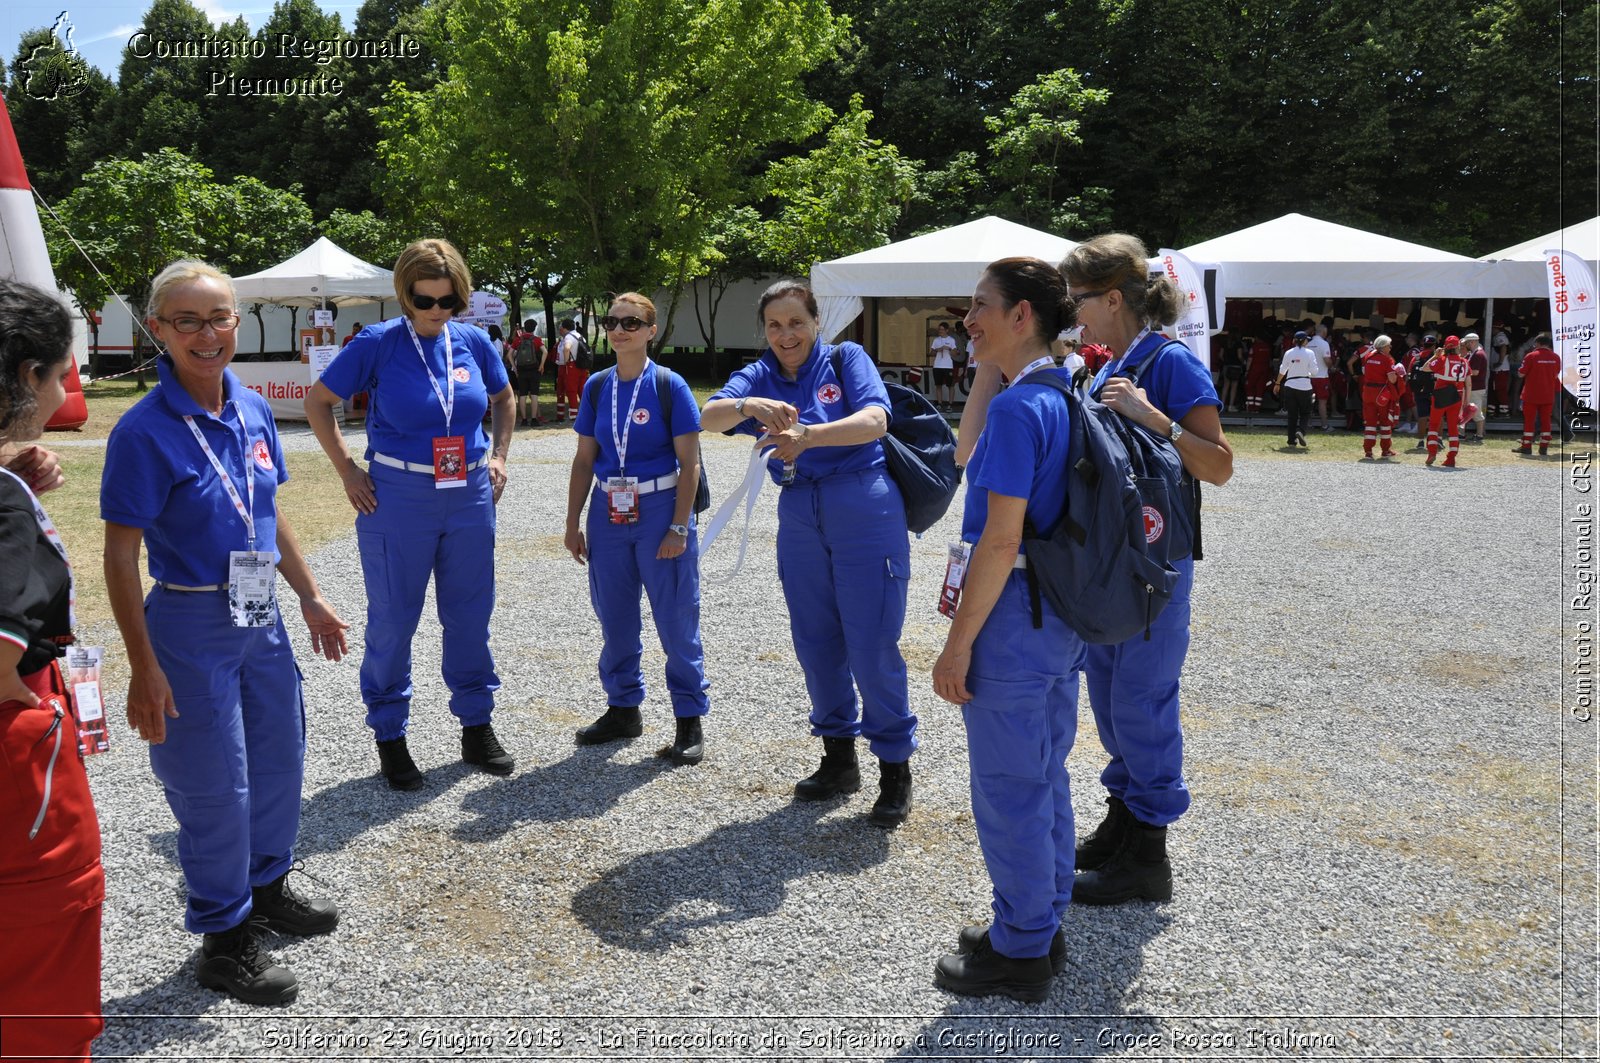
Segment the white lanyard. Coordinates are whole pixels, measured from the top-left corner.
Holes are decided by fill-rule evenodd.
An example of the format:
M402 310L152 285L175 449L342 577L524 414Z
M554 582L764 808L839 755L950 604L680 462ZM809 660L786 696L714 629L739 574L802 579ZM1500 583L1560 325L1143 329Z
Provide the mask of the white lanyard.
M742 502L745 507L745 521L737 557L733 569L725 575L705 581L710 584L721 584L731 581L742 569L748 544L750 523L756 501L767 478L764 452L774 446L764 434L753 446L750 460L742 485L727 497L701 535L700 555L702 559L730 520Z
M254 476L250 468L252 459L248 451L249 446L248 431L242 412L235 405L245 437L244 464L249 502L248 507L241 498L231 478L211 448L191 415L184 415L183 419L188 426L219 477L230 499L245 523L249 538L249 550L254 551L256 547L255 524L253 514L255 489Z
M625 475L626 456L628 440L639 395L645 378L652 370L652 361L647 357L643 370L635 382L628 409L626 421L620 431L617 423L618 401L618 393L621 383L620 374L613 370L613 389L611 399L612 435L619 462L619 475Z
M1138 348L1141 342L1152 333L1150 327L1146 325L1133 339L1124 355L1118 359L1108 377L1113 376L1122 370L1126 362Z
M446 386L448 390L448 398L432 373L411 319L405 318L410 337L422 363L446 420L446 435L450 433L453 413L454 399L453 350L447 322L441 332L445 350L446 370Z
M1013 385L1023 379L1032 372L1041 368L1055 368L1054 356L1046 355L1035 360L1024 367L1011 382Z
M0 466L0 471L15 480L20 484L30 500L39 529L67 567L69 579L69 629L76 630L75 605L75 581L64 543L57 529L43 508L37 497L26 482L10 470Z

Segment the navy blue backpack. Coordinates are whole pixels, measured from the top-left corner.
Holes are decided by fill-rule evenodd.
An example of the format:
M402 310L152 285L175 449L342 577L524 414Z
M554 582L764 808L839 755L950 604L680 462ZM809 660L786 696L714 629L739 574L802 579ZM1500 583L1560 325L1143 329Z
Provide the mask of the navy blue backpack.
M1180 578L1170 560L1189 556L1195 528L1189 502L1192 491L1174 444L1088 396L1081 396L1055 373L1035 373L1017 383L1049 387L1063 395L1069 406L1070 431L1067 503L1061 519L1049 535L1041 536L1030 521L1025 522L1023 541L1035 627L1042 626L1041 596L1087 643L1118 644L1141 632L1148 639L1151 624L1170 600ZM1135 380L1165 344L1143 360L1129 375Z
M945 515L960 485L961 471L955 463L956 440L947 420L922 393L893 381L884 381L890 404L888 432L882 439L887 469L899 488L904 501L908 530L920 535ZM836 346L831 354L836 379L844 381L842 353Z

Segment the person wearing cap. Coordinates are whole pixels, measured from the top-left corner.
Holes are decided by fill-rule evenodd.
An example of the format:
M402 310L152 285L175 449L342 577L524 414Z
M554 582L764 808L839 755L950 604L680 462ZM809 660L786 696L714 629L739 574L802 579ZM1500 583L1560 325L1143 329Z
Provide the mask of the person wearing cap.
M1509 338L1503 333L1497 331L1494 341L1494 351L1489 381L1489 391L1490 413L1499 416L1509 416L1511 412L1510 400L1512 373Z
M1429 331L1423 335L1419 344L1412 347L1405 359L1408 386L1414 402L1416 443L1413 449L1422 450L1426 447L1427 428L1430 421L1433 383L1431 375L1426 368L1438 348L1438 336Z
M186 886L185 928L204 937L195 974L199 983L255 1005L285 1005L299 992L296 977L263 951L261 927L302 936L335 930L340 914L332 902L304 897L288 885L300 820L306 729L301 677L272 586L280 573L297 595L314 651L336 662L346 653L346 624L323 597L276 497L288 476L271 409L227 368L235 353L239 316L233 280L203 261L181 260L166 267L150 284L148 327L165 349L156 362L159 384L119 419L108 438L100 495L107 594L131 669L125 709L129 725L149 746L150 763L178 825L177 855ZM138 569L143 545L154 588L146 596Z
M506 482L506 461L515 419L513 392L502 360L485 331L453 321L467 306L473 279L458 250L445 240L427 239L408 244L395 263L394 286L404 314L369 327L340 351L304 400L307 417L357 513L355 524L368 605L360 688L377 745L381 772L392 789L414 790L425 784L406 744L412 695L412 644L432 580L442 634L442 669L453 713L461 725L462 760L497 775L510 775L515 763L496 737L491 723L498 680L489 646L489 623L494 603L495 508ZM364 469L351 457L331 413L334 404L363 389L371 395ZM491 416L492 445L482 426L486 412Z
M602 717L575 733L579 745L600 745L641 736L646 685L641 665L641 594L647 595L666 663L665 680L675 719L675 740L660 753L677 765L700 764L703 753L702 721L709 707L700 632L699 545L693 510L699 479L700 411L684 378L655 364L648 354L657 330L655 303L638 292L617 294L600 323L616 356L616 367L589 377L582 392L574 426L579 441L571 466L564 540L575 561L587 565L591 602L603 632L597 668L608 706ZM586 500L589 505L586 525L579 526ZM665 396L658 376L665 372Z
M1470 367L1460 353L1460 339L1454 335L1446 337L1442 349L1435 352L1422 367L1433 382L1430 406L1430 415L1426 439L1427 465L1434 465L1440 447L1442 430L1448 433L1448 449L1444 467L1455 467L1460 444L1460 435L1463 407L1470 378Z
M1489 369L1488 357L1482 347L1479 335L1475 333L1468 333L1461 338L1461 353L1468 363L1471 379L1469 393L1470 418L1476 430L1471 441L1482 444L1485 435Z
M1518 372L1522 382L1523 428L1520 446L1516 449L1519 453L1530 454L1535 433L1539 432L1539 454L1547 455L1551 441L1553 412L1557 392L1560 388L1561 358L1549 345L1552 339L1548 333L1541 333L1532 340L1534 345L1524 356Z
M1381 446L1381 458L1393 458L1392 439L1393 416L1398 406L1401 375L1390 353L1392 341L1388 335L1379 335L1371 345L1364 345L1356 355L1358 371L1362 383L1363 445L1365 458L1372 459L1375 442Z
M1287 414L1287 445L1306 447L1305 429L1308 425L1313 395L1312 379L1317 356L1308 346L1309 335L1302 330L1293 334L1293 344L1282 357L1277 378L1273 386L1273 393L1283 405Z

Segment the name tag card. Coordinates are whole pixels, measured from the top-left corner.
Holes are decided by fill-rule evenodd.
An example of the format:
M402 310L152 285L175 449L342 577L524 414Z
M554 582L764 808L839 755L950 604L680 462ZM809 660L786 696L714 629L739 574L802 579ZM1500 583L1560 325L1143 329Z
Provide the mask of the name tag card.
M970 558L972 545L964 542L950 543L948 554L947 568L940 596L938 610L941 615L953 618L956 613Z
M448 436L433 438L433 453L435 484L437 489L456 488L467 486L467 466L464 436Z
M634 477L614 477L606 481L604 488L607 499L609 521L615 524L629 524L637 522L639 517L638 508L638 479Z
M228 591L230 612L234 627L263 627L272 625L276 619L276 605L274 596L275 566L272 553L261 551L232 551L230 555Z
M66 659L69 684L72 690L78 723L78 738L80 755L95 755L109 750L109 737L100 684L100 676L104 650L100 647L86 647L74 645L67 648Z

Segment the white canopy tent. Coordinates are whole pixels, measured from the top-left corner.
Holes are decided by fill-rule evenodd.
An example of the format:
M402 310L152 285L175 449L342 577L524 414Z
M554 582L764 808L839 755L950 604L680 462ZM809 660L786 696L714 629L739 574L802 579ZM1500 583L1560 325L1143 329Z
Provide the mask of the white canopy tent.
M1493 263L1500 282L1498 294L1506 297L1545 298L1549 293L1544 256L1545 250L1564 249L1593 264L1600 260L1600 217L1596 217L1483 256L1481 261Z
M1462 298L1494 297L1500 279L1491 263L1293 213L1182 249L1194 261L1221 264L1229 298L1292 298L1312 296L1335 298L1433 297Z
M287 306L320 307L332 304L344 306L395 299L392 271L363 261L341 248L326 237L319 237L314 243L285 261L260 272L235 279L235 286L241 302L269 302Z
M818 301L824 339L833 339L864 310L864 297L948 298L969 296L989 262L1009 256L1034 256L1053 263L1061 260L1076 244L1070 240L992 216L812 266L811 284Z

